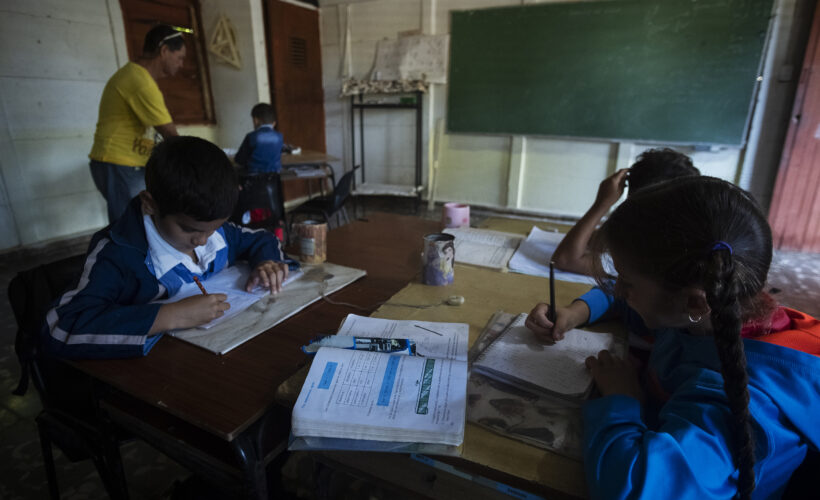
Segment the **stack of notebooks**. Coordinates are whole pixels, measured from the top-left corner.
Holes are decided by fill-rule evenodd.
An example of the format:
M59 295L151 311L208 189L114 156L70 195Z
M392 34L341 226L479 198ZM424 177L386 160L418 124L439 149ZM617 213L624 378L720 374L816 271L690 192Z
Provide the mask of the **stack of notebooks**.
M579 460L582 455L582 433L581 404L592 392L594 383L584 365L585 357L596 354L602 349L608 349L621 357L624 351L624 342L611 334L573 330L567 333L565 339L553 345L542 344L524 325L526 314L515 315L499 311L495 314L470 350L472 372L467 387L468 399L467 420L505 436Z
M414 342L416 355L327 347L319 347L293 410L291 449L342 449L456 454L464 435L466 404L468 324L389 320L349 315L336 335L363 338L409 339Z

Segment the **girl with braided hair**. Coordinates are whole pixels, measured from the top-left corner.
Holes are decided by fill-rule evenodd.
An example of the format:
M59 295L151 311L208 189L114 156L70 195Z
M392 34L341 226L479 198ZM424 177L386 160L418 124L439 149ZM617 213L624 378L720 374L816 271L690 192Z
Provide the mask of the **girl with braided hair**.
M647 328L656 336L642 385L636 368L604 351L586 360L601 396L584 404L585 468L591 495L598 498L778 498L809 449L817 450L820 440L820 350L809 353L783 346L783 335L818 327L816 319L777 306L763 290L772 256L771 232L764 215L746 192L725 181L707 177L687 177L641 190L618 207L602 226L593 246L597 263L603 253L610 253L619 276L608 277L598 263L598 287L558 311L555 324L547 320L547 304L537 304L525 324L546 342L560 341L569 329L607 317L620 316L634 329Z

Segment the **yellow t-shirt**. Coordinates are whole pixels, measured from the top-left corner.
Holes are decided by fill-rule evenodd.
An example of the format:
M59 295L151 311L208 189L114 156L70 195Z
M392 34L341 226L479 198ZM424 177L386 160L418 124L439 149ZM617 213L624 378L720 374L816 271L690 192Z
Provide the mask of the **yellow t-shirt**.
M154 145L153 139L145 136L147 128L170 123L172 119L165 105L161 91L147 70L138 64L129 62L115 73L106 84L102 95L93 146L89 156L93 160L113 163L126 166L140 167L145 165Z

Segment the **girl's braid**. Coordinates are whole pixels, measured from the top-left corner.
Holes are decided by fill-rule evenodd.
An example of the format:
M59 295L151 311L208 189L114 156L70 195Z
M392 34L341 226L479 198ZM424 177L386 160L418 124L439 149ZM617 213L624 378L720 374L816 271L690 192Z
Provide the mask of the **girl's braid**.
M741 499L749 499L755 486L754 465L754 443L751 428L751 418L748 406L749 401L748 376L746 369L746 359L740 333L741 329L741 306L738 298L741 293L731 252L725 249L713 251L707 258L704 280L708 304L711 309L711 318L715 342L721 363L721 370L724 381L724 387L733 419L733 432L735 464L739 471L738 494Z

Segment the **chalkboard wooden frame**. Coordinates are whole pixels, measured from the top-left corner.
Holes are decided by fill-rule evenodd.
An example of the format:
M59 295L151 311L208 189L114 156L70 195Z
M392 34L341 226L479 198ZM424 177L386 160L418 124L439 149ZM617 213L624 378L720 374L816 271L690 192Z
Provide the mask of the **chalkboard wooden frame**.
M449 132L570 137L676 144L744 146L768 35L773 0L618 0L610 1L554 3L452 12L447 127Z

